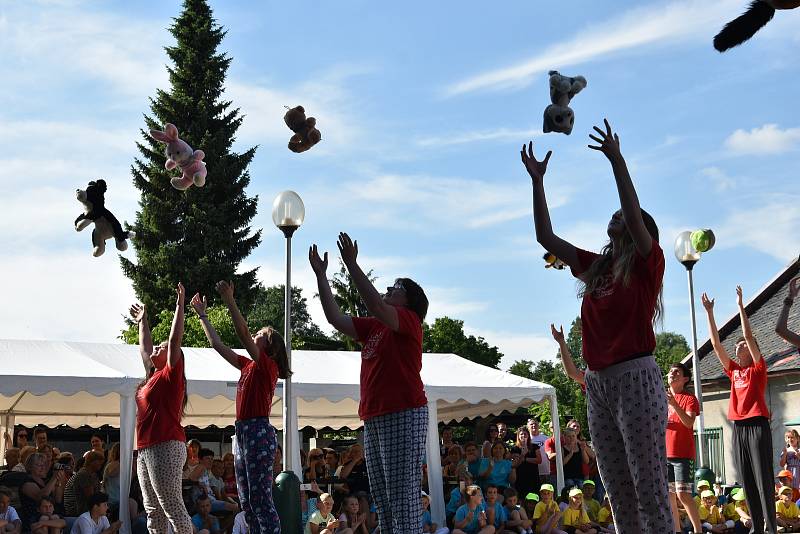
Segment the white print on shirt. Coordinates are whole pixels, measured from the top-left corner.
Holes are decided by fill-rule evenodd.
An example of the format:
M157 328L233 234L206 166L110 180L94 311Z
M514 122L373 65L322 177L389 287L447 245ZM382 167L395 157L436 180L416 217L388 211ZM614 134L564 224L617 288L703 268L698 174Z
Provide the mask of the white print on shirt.
M607 297L613 293L613 274L609 273L603 277L601 282L596 289L592 293L593 298L597 299Z
M747 369L743 369L739 370L733 370L733 380L734 388L739 389L743 389L748 387L750 381L750 377Z
M377 348L381 341L386 331L385 329L381 329L375 334L370 337L367 341L362 350L362 359L369 359L373 358L377 356Z

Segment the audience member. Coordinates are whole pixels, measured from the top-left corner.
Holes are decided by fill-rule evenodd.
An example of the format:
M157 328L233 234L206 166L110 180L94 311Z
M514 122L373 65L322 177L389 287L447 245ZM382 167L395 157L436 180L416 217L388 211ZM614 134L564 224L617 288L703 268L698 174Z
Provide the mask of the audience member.
M106 516L108 507L107 500L107 495L98 491L90 497L87 502L89 509L78 517L71 530L71 534L115 534L122 526L122 521L116 521L111 524Z
M37 448L37 449L48 442L47 435L47 429L42 426L38 426L34 431L34 444Z
M204 531L208 534L220 534L221 532L218 518L211 514L212 510L212 502L208 495L202 494L195 500L195 507L197 511L192 517L192 522L197 531L202 532Z
M597 534L597 530L591 526L591 522L586 511L583 506L583 494L581 488L574 488L569 491L569 505L564 511L562 520L562 524L567 534Z
M499 496L498 487L492 484L488 484L486 488L486 494L484 508L486 515L487 524L495 527L495 531L499 533L503 532L507 518L505 511L505 509L498 498Z
M585 442L580 442L574 428L565 428L563 432L564 444L562 448L564 472L564 483L567 488L576 487L581 489L584 476L584 466L588 466L590 459L587 451L588 447Z
M792 488L788 486L782 486L778 492L778 500L776 503L776 513L778 525L783 528L785 532L796 532L800 531L800 512L796 503L792 501Z
M340 521L336 519L331 512L334 504L333 497L327 493L322 493L319 497L317 509L309 518L305 528L305 534L334 534L336 530L340 525Z
M779 464L782 469L790 472L792 479L791 486L796 489L800 489L800 433L795 429L786 430L785 437L785 445L782 450L779 460Z
M38 508L38 519L31 523L31 534L61 534L66 526L66 521L59 515L55 513L53 502L49 498L45 497L40 500Z
M477 482L486 478L490 472L489 459L480 457L478 455L478 449L476 444L472 442L467 442L464 447L465 453L465 461L469 475L473 482Z
M500 441L496 441L491 448L491 456L489 459L489 472L484 478L484 485L481 487L488 487L488 485L493 485L502 490L513 485L516 480L516 470L511 461L506 459L506 447L504 443Z
M541 484L539 467L543 460L543 453L538 444L532 440L528 428L524 426L517 428L515 446L519 450L516 468L516 480L514 485L519 494L526 495L531 492L537 492ZM512 458L515 452L512 448Z
M86 455L83 467L71 476L66 484L64 492L64 503L65 515L72 517L76 517L89 511L89 499L93 494L101 492L100 483L98 473L103 465L104 459L103 454L96 451L91 451ZM108 496L104 494L105 498L104 504L108 502Z
M223 471L222 475L222 479L224 486L224 496L229 499L239 500L234 463L234 457L233 453L227 452L222 458Z
M63 503L64 489L67 480L66 473L62 470L57 471L45 482L46 473L45 457L37 452L29 455L25 463L27 475L26 481L20 485L19 496L21 505L20 516L22 523L23 531L29 530L32 523L39 519L39 503L42 498L49 498L57 509Z
M539 502L535 504L532 519L536 527L536 532L540 534L566 534L557 527L562 517L562 513L557 503L553 500L554 494L554 487L550 484L542 484L539 493ZM526 505L528 500L526 497Z
M481 458L491 458L491 449L492 445L496 442L498 438L499 432L497 425L491 422L487 427L484 433L485 440L483 443L481 450Z
M9 493L3 490L0 490L0 532L8 533L19 534L21 530L21 521L14 507L10 505L11 501L11 497Z
M539 471L540 481L549 483L551 474L551 464L545 450L545 442L548 440L549 436L540 432L540 423L538 419L534 417L530 417L527 421L526 426L530 436L530 441L538 446L541 451L542 461L537 466Z
M530 534L532 531L532 522L529 518L524 508L518 504L518 492L513 488L507 488L504 493L504 504L506 519L506 531L512 534ZM533 492L528 494L538 499L538 495Z
M5 463L5 470L8 471L12 470L16 466L20 463L20 452L19 448L15 447L10 447L6 449L4 457Z
M349 458L348 462L341 467L340 478L345 479L350 492L351 493L365 492L370 493L370 486L367 471L367 466L365 461L363 448L359 443L355 443L350 447Z
M441 431L440 454L442 461L442 465L445 466L450 461L446 458L450 450L455 443L453 440L453 431L451 427L445 426Z
M480 487L473 485L466 488L465 493L467 498L467 502L459 507L454 516L454 528L451 534L494 534L496 528L492 525L488 524L487 517L482 503L483 499Z
M338 520L340 525L337 531L340 534L370 534L366 526L367 514L361 511L358 498L353 495L348 495L343 499Z

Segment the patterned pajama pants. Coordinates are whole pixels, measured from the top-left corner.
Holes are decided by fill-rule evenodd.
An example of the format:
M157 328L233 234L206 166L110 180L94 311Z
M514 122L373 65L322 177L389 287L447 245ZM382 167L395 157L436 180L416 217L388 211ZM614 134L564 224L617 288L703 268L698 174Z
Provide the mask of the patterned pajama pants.
M371 494L376 504L381 534L403 534L407 533L420 534L421 501L421 488L422 466L425 450L428 421L428 411L427 406L383 415L371 418L364 422L364 447Z
M660 370L652 356L647 356L620 363L599 371L588 371L585 376L588 399L588 422L593 444L597 454L598 468L611 503L617 534L667 533L674 532L668 491L665 436L667 417L667 400Z
M240 504L252 534L277 534L281 532L280 520L274 505L272 493L273 477L273 465L277 444L275 429L266 417L235 421L236 448L235 453L235 468Z
M147 514L147 527L150 534L166 534L168 522L175 534L193 534L192 523L183 500L181 487L182 473L187 454L186 445L182 441L171 440L138 450L137 473L142 491L144 508Z

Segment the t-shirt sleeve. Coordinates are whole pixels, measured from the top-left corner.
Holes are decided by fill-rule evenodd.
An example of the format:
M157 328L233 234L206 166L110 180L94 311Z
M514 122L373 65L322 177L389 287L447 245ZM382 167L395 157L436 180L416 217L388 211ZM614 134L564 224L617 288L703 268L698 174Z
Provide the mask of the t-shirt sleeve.
M184 355L181 355L178 361L175 365L171 366L167 363L166 368L165 366L166 374L165 372L166 378L170 381L175 381L183 379L184 367Z
M8 512L7 516L7 520L10 522L15 522L13 521L21 520L20 519L14 507L10 506L9 506L7 510Z
M535 507L533 515L533 519L538 519L543 516L544 507L544 503L537 503Z
M398 315L398 329L397 333L415 338L419 338L421 342L422 332L421 321L415 312L407 308L401 307L395 307Z
M723 365L723 370L726 375L727 375L729 379L732 377L734 371L742 369L740 365L735 361L732 359L730 359L728 368L726 369Z
M467 509L466 505L462 505L462 506L458 508L455 514L454 519L456 521L462 521L466 518L467 514Z
M655 239L653 239L649 255L646 257L637 256L638 258L637 264L640 264L654 280L660 281L662 280L665 268L665 260L663 250Z
M698 399L694 395L690 396L685 408L685 412L694 414L696 417L700 412L700 407Z
M192 522L195 527L199 530L202 530L203 526L202 519L198 514L195 514L192 518Z
M100 521L100 527L102 530L106 530L110 528L110 524L109 520L107 516L101 516Z
M372 317L353 317L351 318L356 334L356 341L363 343L368 339L371 331L379 321Z
M579 278L581 274L583 274L599 256L599 254L576 247L576 253L578 262L578 266L570 266L571 273L575 278Z
M250 363L251 360L245 356L239 355L237 359L238 366L240 370Z

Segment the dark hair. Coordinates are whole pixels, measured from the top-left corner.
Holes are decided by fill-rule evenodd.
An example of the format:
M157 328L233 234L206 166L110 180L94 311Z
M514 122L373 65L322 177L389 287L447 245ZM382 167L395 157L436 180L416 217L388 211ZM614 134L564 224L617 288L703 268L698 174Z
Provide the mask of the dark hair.
M96 492L88 497L87 504L90 510L95 506L108 502L109 499L107 494L102 492Z
M339 454L335 449L329 448L324 448L323 450L324 456L328 456L326 455L331 454L337 459L337 462L339 458Z
M513 454L520 454L522 453L522 449L521 448L517 446L513 446L510 450L510 453Z
M468 447L474 447L479 450L481 450L480 449L476 443L472 441L467 441L463 446L465 454Z
M92 438L98 438L100 441L105 442L105 440L99 434L95 433L93 433L90 438L90 442Z
M205 448L201 448L199 451L198 455L198 459L203 459L209 457L214 457L214 453L211 449Z
M684 377L691 379L692 377L692 373L688 366L680 362L676 362L671 365L670 368L674 368L679 369Z
M498 486L490 483L486 485L485 488L488 494L488 490L491 488L495 488L493 489L499 490Z
M200 501L204 501L209 500L210 502L210 497L208 494L204 493L201 493L196 497L195 502L195 503L199 503Z
M518 495L517 491L513 488L512 487L508 487L504 490L503 494L505 499L508 499L512 497L517 497Z
M611 273L614 279L627 288L630 284L631 275L634 269L637 252L630 232L626 229L622 236L620 248L615 257L612 239L603 247L598 258L580 275L578 296L582 298L593 293L607 282L607 274ZM645 226L653 240L659 242L659 232L656 222L648 212L640 208L642 218ZM663 318L663 281L658 290L655 306L651 320L653 324L659 323Z
M11 495L8 491L4 489L0 489L0 497L4 497L3 496L10 498L8 499L11 499Z
M274 329L268 326L269 336L268 356L275 362L278 368L278 377L282 379L288 378L291 373L289 366L288 358L286 350L286 345L283 337Z
M405 291L408 304L407 307L416 313L420 321L423 322L427 314L429 303L423 289L416 282L409 278L398 278L395 283L400 282Z
M47 433L47 429L46 428L42 426L39 426L34 429L34 436L41 433Z
M490 431L493 427L499 434L499 430L496 423L491 423L491 424L487 426L484 435L485 439L488 440L490 439Z

